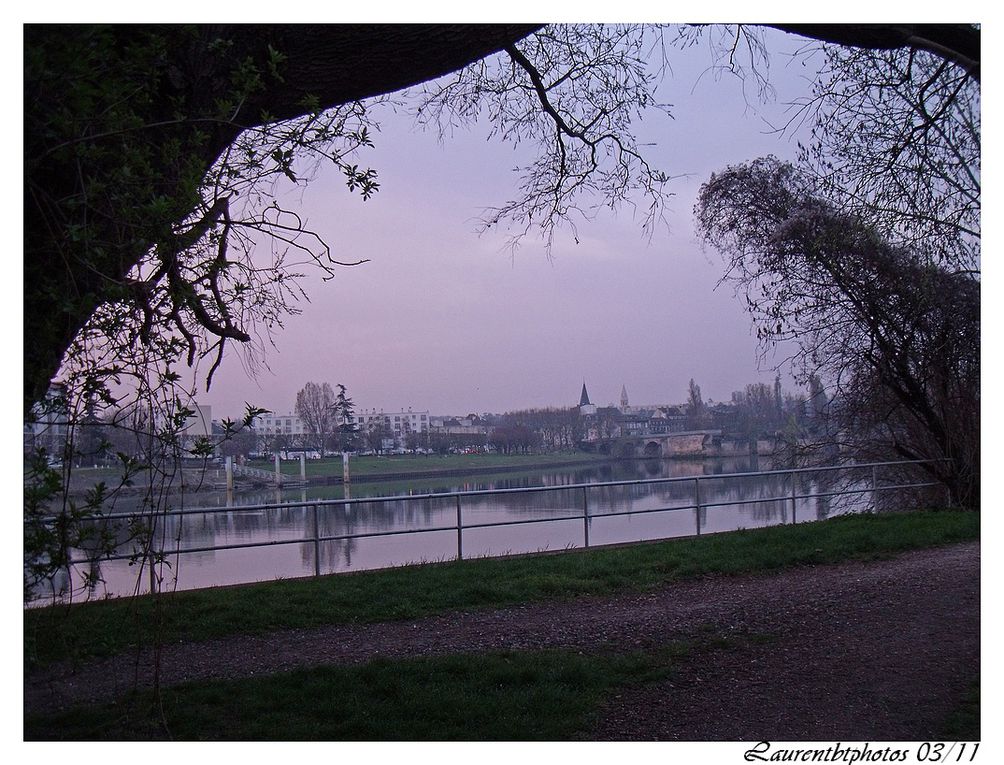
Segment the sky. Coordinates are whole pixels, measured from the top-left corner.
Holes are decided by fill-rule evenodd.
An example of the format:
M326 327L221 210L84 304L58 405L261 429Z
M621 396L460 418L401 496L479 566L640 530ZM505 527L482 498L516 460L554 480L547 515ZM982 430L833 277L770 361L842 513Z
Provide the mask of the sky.
M484 142L483 130L439 144L434 135L411 132L409 121L386 119L369 163L380 171L381 192L365 203L345 192L340 178L322 175L295 200L306 217L336 245L336 253L372 259L367 265L341 272L333 282L307 284L312 302L279 333L267 358L272 370L249 380L237 357L227 359L210 393L198 396L217 417L238 414L246 400L282 413L292 409L296 392L307 380L343 382L360 407L427 409L435 413L498 412L521 407L576 404L583 380L596 404L618 401L622 384L636 404L685 400L688 379L695 378L706 396L720 401L750 381L773 379L773 371L757 369L756 345L745 313L728 289L713 290L722 268L716 253L702 253L692 232L691 211L696 190L713 170L767 153L793 157L794 142L764 134L758 115L748 110L736 82L697 79L710 60L705 51L673 56L675 75L660 88L660 99L674 103L675 120L646 121L656 163L672 174L692 173L675 187L670 233L661 232L647 243L627 213L579 229L581 245L559 240L549 261L540 246L529 241L512 260L501 238L477 237L472 223L480 208L509 199L513 188L511 148ZM847 3L835 8L799 6L782 13L757 5L757 15L808 21L865 20L877 15L942 22L946 6L926 7ZM128 13L54 2L16 10L35 21L194 20L201 14L190 10L183 19L148 18L151 6L129 5ZM771 77L779 92L776 105L758 108L776 117L784 101L808 87L775 55ZM20 19L4 27L11 93L20 87ZM994 260L990 259L986 368L989 381L996 377ZM5 283L10 324L17 326L19 273ZM954 4L947 10L966 19L994 17L994 10ZM729 12L720 4L696 12L748 18L745 3ZM998 555L985 559L984 580L999 582ZM993 395L985 406L991 432L999 417ZM986 539L998 539L995 516L984 518ZM800 43L777 33L768 33L771 41L792 47ZM992 654L984 659L984 674L1000 675ZM992 59L997 24L984 29ZM75 754L107 760L107 747ZM653 14L616 4L623 17ZM374 6L366 4L361 21L407 19L374 19ZM260 13L243 14L241 21L276 20ZM7 603L20 596L11 576ZM16 210L21 198L10 190L9 208ZM987 482L988 505L1000 489ZM6 719L18 722L13 699ZM995 156L996 144L987 141L984 154ZM512 749L495 747L501 757L511 757ZM665 749L645 750L663 761ZM988 611L985 626L990 630L995 614ZM995 219L987 215L991 239Z
M722 272L720 255L702 251L693 231L692 210L697 190L713 171L762 155L795 156L794 137L771 134L765 121L782 122L787 101L809 92L804 67L783 57L805 41L770 31L771 81L778 91L774 102L763 104L736 79L707 72L713 56L702 46L671 54L672 73L659 85L658 100L672 104L673 120L653 111L637 130L652 164L674 176L668 223L649 239L629 208L578 226L578 244L568 231L557 237L549 255L540 239L529 237L513 254L503 233L479 236L474 228L483 208L507 201L515 192L515 154L510 144L486 141L487 124L440 140L436 133L415 128L409 115L385 113L372 148L358 159L379 172L380 191L367 201L347 192L339 172L323 167L306 188L277 188L282 203L298 211L331 245L335 259L369 261L361 266L339 269L333 281L308 278L304 284L310 299L274 336L265 358L268 367L250 376L235 353L226 359L209 392L199 391L198 400L213 407L213 417L238 415L246 401L282 414L293 410L296 393L308 381L345 384L358 409L429 411L434 414L502 412L521 408L576 405L584 381L594 404L618 403L623 385L633 405L684 402L691 377L700 385L705 399L725 400L752 381L773 382L772 366L760 364L749 318L727 284L715 289ZM786 390L796 385L786 374L782 379Z

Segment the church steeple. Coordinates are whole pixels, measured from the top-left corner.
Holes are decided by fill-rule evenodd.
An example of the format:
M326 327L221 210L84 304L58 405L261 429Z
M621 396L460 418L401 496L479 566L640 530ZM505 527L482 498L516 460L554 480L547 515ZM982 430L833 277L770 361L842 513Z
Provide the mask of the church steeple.
M595 415L597 411L597 407L590 402L585 383L584 381L580 398L579 409L579 413L584 416L588 416Z
M626 390L626 386L622 385L622 390L620 399L621 409L625 413L629 408L629 401L628 396Z

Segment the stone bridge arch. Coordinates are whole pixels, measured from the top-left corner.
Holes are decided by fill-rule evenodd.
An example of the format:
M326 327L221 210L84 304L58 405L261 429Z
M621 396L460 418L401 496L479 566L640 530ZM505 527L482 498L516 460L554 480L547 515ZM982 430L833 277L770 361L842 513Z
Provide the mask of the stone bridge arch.
M661 440L657 439L645 439L640 445L641 456L648 458L657 458L663 456L663 444Z

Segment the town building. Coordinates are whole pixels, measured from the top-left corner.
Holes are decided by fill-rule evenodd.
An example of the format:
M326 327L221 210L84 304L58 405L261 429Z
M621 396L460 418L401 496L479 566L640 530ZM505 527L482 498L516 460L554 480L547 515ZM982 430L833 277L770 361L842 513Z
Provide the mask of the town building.
M270 436L282 435L294 437L309 434L300 416L294 413L282 414L268 413L256 417L254 427L255 431L261 435Z
M431 418L428 411L413 411L411 407L406 411L386 412L382 409L378 411L374 408L356 414L355 420L361 432L369 432L383 426L388 437L394 439L396 445L401 446L403 440L407 438L409 434L424 434L430 431Z
M190 450L198 443L203 442L213 436L213 426L211 405L204 405L193 402L190 406L192 413L188 417L179 435L182 446L185 450Z
M618 438L679 433L687 430L688 419L683 407L672 405L655 405L631 406L626 389L626 385L622 385L619 406L598 407L591 403L585 382L582 387L578 409L583 418L585 441L598 441Z
M25 454L39 449L44 449L53 461L60 459L66 447L69 430L65 386L54 382L47 391L44 399L33 407L23 426L23 446Z

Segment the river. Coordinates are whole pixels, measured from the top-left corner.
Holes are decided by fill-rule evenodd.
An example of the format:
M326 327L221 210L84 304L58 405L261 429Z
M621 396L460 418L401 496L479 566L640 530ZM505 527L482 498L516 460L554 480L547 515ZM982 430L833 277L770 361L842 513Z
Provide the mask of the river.
M199 550L167 556L158 573L162 589L189 589L455 559L458 553L457 498L425 496L438 493L554 487L552 491L463 496L460 503L464 528L461 544L464 558L583 547L588 526L589 546L710 533L793 522L792 480L786 475L734 477L730 474L772 469L765 457L753 466L747 457L693 461L637 460L451 478L419 479L409 482L352 484L352 506L316 505L316 532L319 538L393 532L390 536L315 541L314 505L291 504L344 498L340 485L238 493L229 502L225 492L202 492L184 499L184 508L229 507L224 513L167 514L159 521L158 536L166 550ZM111 597L149 591L149 576L124 559L79 566L55 582L50 596L73 599ZM838 480L862 483L860 477L825 474L799 479L795 489L800 496L794 503L794 521L803 522L867 508L868 492L842 497L824 496ZM570 485L700 476L700 513L694 509L696 481L562 489ZM310 541L221 550L204 548L305 539ZM112 529L124 541L119 553L130 553L125 522ZM84 591L80 588L85 568L100 582ZM468 528L476 525L504 522L510 525L489 528ZM370 503L364 499L384 496L400 498ZM588 507L589 522L583 520L584 505ZM569 517L547 523L526 522ZM248 506L274 504L267 510Z

